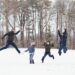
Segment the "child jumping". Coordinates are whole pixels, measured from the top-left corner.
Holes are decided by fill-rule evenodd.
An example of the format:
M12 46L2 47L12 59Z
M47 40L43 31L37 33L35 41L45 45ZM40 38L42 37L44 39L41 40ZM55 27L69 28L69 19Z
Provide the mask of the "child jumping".
M51 50L51 45L49 41L48 42L44 42L45 52L43 57L42 58L42 63L43 63L46 56L49 55L50 58L51 56L54 60L54 55L51 55L50 48Z

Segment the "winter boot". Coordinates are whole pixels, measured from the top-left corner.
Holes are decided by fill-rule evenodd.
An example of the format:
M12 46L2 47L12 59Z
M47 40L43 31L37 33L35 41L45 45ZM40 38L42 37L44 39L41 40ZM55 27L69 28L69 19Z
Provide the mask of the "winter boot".
M59 56L61 56L61 52L60 51L58 52Z
M41 60L43 64L44 60L44 59L42 58Z
M32 60L32 64L34 64L34 60Z
M52 55L53 60L54 58L54 56Z

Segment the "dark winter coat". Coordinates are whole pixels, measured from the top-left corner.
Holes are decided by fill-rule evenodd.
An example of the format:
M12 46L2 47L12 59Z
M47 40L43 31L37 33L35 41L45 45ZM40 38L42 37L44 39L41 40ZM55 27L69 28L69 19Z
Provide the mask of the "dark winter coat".
M50 52L51 47L50 42L48 45L45 41L44 45L45 49L45 52Z
M66 46L67 37L67 33L66 28L62 36L60 33L60 31L58 31L58 34L60 38L60 45Z
M7 42L12 42L14 40L14 36L20 32L21 31L17 31L15 34L14 31L11 31L7 33L1 38L3 39L6 35L7 37Z

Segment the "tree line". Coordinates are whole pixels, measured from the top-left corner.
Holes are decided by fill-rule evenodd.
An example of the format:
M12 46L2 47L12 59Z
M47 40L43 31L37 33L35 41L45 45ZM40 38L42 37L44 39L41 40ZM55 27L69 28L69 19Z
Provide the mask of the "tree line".
M54 43L54 47L58 47L58 42L59 44L58 40L59 40L57 32L58 28L63 32L63 30L66 26L68 33L68 41L67 39L68 48L73 48L74 50L75 46L75 24L74 26L75 22L75 1L73 0L55 0L55 2L53 2L49 0L0 0L0 28L1 26L0 31L0 46L3 46L5 42L6 41L2 41L1 37L7 32L11 30L13 28L16 30L14 31L21 30L22 30L20 34L19 33L18 37L15 37L15 41L19 47L27 47L30 43L30 42L34 41L36 42L36 46L38 47L42 47L43 43L45 40L49 40ZM53 30L52 28L53 26Z

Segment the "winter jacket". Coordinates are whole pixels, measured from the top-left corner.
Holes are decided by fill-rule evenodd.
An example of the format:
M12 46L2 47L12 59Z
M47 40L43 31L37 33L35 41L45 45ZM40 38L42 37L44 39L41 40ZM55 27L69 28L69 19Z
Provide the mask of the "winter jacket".
M34 53L35 52L35 48L32 46L28 48L29 53Z
M3 40L5 36L7 36L7 40L8 42L12 42L14 40L14 36L20 32L21 31L17 31L15 34L14 31L11 31L7 33L2 37Z
M67 33L66 28L62 36L60 33L60 31L58 31L58 34L60 38L60 45L66 46L67 37Z
M45 52L50 52L51 46L50 42L49 44L45 43L44 42Z

